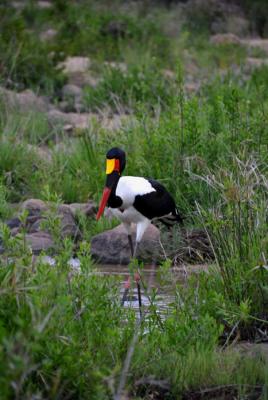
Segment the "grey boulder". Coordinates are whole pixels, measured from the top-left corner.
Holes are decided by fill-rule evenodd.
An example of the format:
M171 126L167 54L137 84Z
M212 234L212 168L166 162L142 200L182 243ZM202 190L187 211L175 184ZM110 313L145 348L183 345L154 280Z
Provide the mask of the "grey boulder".
M93 258L97 260L97 262L104 264L129 264L131 257L127 234L122 224L112 229L99 234L93 237L91 243L91 254ZM160 235L158 228L151 224L145 232L139 247L137 255L138 258L145 262L151 262L159 259L161 252L161 248L159 243ZM135 229L132 230L132 238L134 244L135 242Z
M52 239L51 235L45 232L41 231L40 232L36 232L31 234L26 234L26 240L27 244L31 247L33 254L38 254L42 252L40 251L46 251L50 249L53 249L54 245L53 239Z
M47 112L49 108L48 102L43 98L38 96L32 91L28 89L21 92L17 93L13 91L0 87L0 99L2 98L9 109L13 109L22 113L32 113L36 112L43 113Z

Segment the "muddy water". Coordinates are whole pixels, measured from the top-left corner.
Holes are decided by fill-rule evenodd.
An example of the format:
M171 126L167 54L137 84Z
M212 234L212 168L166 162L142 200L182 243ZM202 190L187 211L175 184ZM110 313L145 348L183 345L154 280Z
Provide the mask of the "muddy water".
M142 308L144 312L149 312L149 308L152 303L152 294L155 289L157 294L153 301L154 304L157 308L157 312L164 317L169 309L169 305L173 299L171 292L171 287L161 287L161 286L157 277L157 266L153 265L147 265L142 269L141 294ZM120 296L122 300L125 289L124 285L129 276L129 271L128 266L114 265L100 265L98 268L103 275L114 275L120 277ZM135 281L131 283L131 287L125 302L124 303L124 307L133 308L137 313L137 317L139 314L139 308L138 293Z
M170 305L174 300L174 285L179 282L183 285L187 285L187 280L190 274L198 272L207 268L203 265L187 266L189 265L173 268L168 271L169 276L167 280L163 280L170 282L167 284L161 282L159 278L158 267L153 264L151 265L145 265L142 271L141 295L143 312L148 314L150 306L152 303L152 297L153 293L157 293L153 300L153 304L157 309L157 313L164 319L169 313L171 308ZM116 265L98 265L97 268L102 275L114 275L120 277L120 294L122 300L124 291L124 283L126 282L129 275L129 271L128 266ZM139 315L139 307L137 287L135 282L132 282L131 288L129 292L126 300L124 303L124 307L129 307L135 310Z
M170 304L174 301L174 287L176 283L180 283L182 285L187 285L188 277L194 273L208 270L208 265L204 264L190 265L183 265L170 269L165 273L169 275L159 280L159 268L154 264L148 265L147 264L142 268L141 277L142 275L141 289L142 307L144 313L148 313L150 306L153 304L161 318L165 318L171 310ZM129 276L129 270L128 266L118 265L96 265L97 271L93 274L97 273L101 275L114 275L120 277L120 298L122 300L125 289L124 284ZM139 313L139 306L137 288L135 282L132 282L131 287L125 302L124 303L124 307L129 307L137 311L137 316ZM68 263L71 269L77 273L81 272L79 259L75 258L71 258ZM52 257L47 256L43 256L41 260L49 265L54 266L56 262Z

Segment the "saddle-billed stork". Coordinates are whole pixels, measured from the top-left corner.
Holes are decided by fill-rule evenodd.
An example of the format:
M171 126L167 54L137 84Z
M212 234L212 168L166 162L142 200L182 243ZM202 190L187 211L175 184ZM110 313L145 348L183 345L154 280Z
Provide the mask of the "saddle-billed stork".
M165 225L170 225L174 222L182 223L182 218L178 210L172 197L162 184L154 180L141 177L127 176L121 176L126 164L126 156L124 151L119 148L115 147L107 151L106 160L106 183L96 218L98 220L102 215L107 204L112 214L122 222L126 230L131 251L132 257L135 258L139 244L146 229L153 220L160 219ZM134 249L131 236L131 223L135 223L137 227L136 232L136 240ZM136 277L137 285L139 278ZM126 288L129 284L128 281Z
M112 214L122 222L128 235L132 256L136 256L138 246L146 229L152 221L158 219L167 225L171 225L173 221L181 223L183 222L181 215L180 215L172 197L162 184L154 180L141 177L127 176L121 176L126 164L126 156L124 151L115 147L108 151L106 157L106 182L96 219L98 220L103 213L107 204ZM131 223L137 224L136 241L134 251L131 236Z

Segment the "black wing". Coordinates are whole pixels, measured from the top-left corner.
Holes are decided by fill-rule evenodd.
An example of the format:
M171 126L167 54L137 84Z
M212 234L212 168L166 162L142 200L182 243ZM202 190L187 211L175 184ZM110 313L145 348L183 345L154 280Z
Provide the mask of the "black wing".
M179 213L176 207L175 202L172 197L163 185L156 181L152 179L147 179L155 190L156 191L143 195L137 195L134 202L133 206L142 214L149 219L158 218L171 214L171 219L178 222L182 223L182 218Z

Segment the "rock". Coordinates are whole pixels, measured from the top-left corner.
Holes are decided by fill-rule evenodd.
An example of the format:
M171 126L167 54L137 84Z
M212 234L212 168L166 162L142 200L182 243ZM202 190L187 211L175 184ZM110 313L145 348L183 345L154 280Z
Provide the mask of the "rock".
M122 124L131 123L135 124L135 120L129 116L125 114L115 114L111 117L109 117L104 115L99 118L101 126L105 129L112 131L114 131L119 130L122 126Z
M71 84L65 84L62 89L63 97L81 97L83 93L82 89L78 86Z
M79 87L84 87L85 85L89 85L93 87L97 86L100 79L92 76L92 74L89 70L91 63L90 59L87 57L68 57L66 60L58 64L57 68L63 69L63 72L67 75L69 84L75 85Z
M29 199L24 202L21 207L21 211L26 210L28 211L28 216L26 222L26 227L27 233L33 234L32 233L40 232L41 230L41 223L44 219L43 215L48 209L47 205L41 200L37 199Z
M17 217L16 217L9 219L6 223L6 224L9 228L9 229L13 230L11 229L17 228L21 226L21 222L19 218Z
M40 232L41 230L41 222L45 220L46 217L44 213L49 211L48 207L42 200L36 199L30 199L25 201L22 205L22 210L28 210L29 214L27 218L27 230L29 233ZM61 231L62 237L70 236L76 239L80 234L79 230L76 224L74 214L70 206L62 204L58 206L57 213L61 220Z
M0 98L3 98L5 103L9 107L13 109L17 110L22 113L34 112L38 112L42 113L48 111L49 107L48 103L42 98L37 96L35 93L28 89L22 92L18 93L12 91L1 87L0 90Z
M176 76L175 72L169 69L165 69L161 72L163 72L163 76L168 79L173 80L177 79L176 78Z
M34 152L38 157L41 160L47 163L50 163L52 160L52 155L51 151L48 147L44 146L38 146L29 144L25 144L25 145L30 152Z
M130 250L127 235L124 226L121 224L115 228L99 234L93 237L91 241L91 254L99 263L108 264L128 264L130 260ZM161 252L161 248L159 244L160 232L154 225L150 224L144 235L138 250L138 257L145 261L151 261L159 258ZM133 225L132 239L133 237L133 244L135 241L135 231Z
M25 9L26 3L22 1L13 1L12 3L11 1L11 6L17 10L22 10L24 7Z
M69 124L65 124L63 127L64 132L68 134L69 134L69 135L74 133L74 129L73 125Z
M253 48L257 48L263 51L268 54L268 39L263 39L258 38L254 39L246 39L242 40L242 44L243 44L249 47Z
M234 44L241 44L241 39L240 41L239 37L234 34L230 33L224 33L222 34L218 34L211 36L210 41L210 43L217 45Z
M185 80L192 82L194 79L198 78L199 81L200 68L197 64L197 61L193 54L188 50L186 48L182 53L182 57L184 66L185 74Z
M69 207L75 216L77 213L81 213L86 215L87 216L93 216L97 211L97 207L95 202L91 201L87 202L89 203L73 203L69 205Z
M109 112L109 110L105 110L105 111L97 113L91 113L89 114L92 120L96 123L97 123L103 128L107 130L113 131L121 129L123 125L129 127L134 127L136 123L137 125L137 120L134 116L123 111L119 113L115 114L116 113Z
M75 130L81 130L90 128L93 121L98 122L102 128L113 131L121 128L123 124L129 123L134 124L136 119L126 114L115 114L110 116L105 113L101 114L93 113L71 113L73 112L66 113L55 109L48 111L47 115L48 121L51 127L59 126L63 128L66 133L71 133Z
M34 150L37 155L41 160L46 162L47 163L51 163L52 161L52 153L50 149L48 147L44 146L34 146Z
M264 66L268 66L268 59L263 59L255 57L248 57L245 61L245 65L250 69L260 68L260 67Z
M54 244L51 235L45 232L42 231L30 234L26 234L26 240L27 244L31 247L33 254L38 254L42 251L46 251L53 248Z
M100 81L102 79L92 76L93 75L89 72L85 73L79 72L81 73L73 73L68 76L68 82L71 84L78 86L82 88L86 86L96 87Z
M43 227L41 223L45 223L50 212L50 206L41 200L37 199L29 199L21 204L20 211L28 210L28 215L25 222L26 238L27 242L32 248L34 254L38 254L43 250L45 251L51 248L55 247L48 228ZM55 208L55 203L53 209L53 215L59 218L60 226L60 232L61 238L70 237L75 240L81 239L81 233L77 224L75 214L79 211L88 217L93 216L96 212L96 205L92 200L87 203L74 203L70 205L62 204ZM14 236L21 232L22 223L18 217L14 217L6 222L11 231L11 235ZM1 244L1 237L0 239L0 246Z
M15 236L20 233L20 227L16 227L12 228L10 232L11 234L11 236Z
M59 111L69 113L69 112L73 112L74 110L74 106L73 102L72 102L66 100L62 100L64 101L60 101L57 105Z
M53 7L52 1L51 1L39 0L41 1L36 1L32 2L31 7L36 7L40 9L41 10L45 10L49 9ZM24 0L19 0L21 1L13 1L11 2L11 6L18 10L21 10L28 6L29 2Z
M75 220L74 214L69 206L63 204L58 207L57 213L60 218L61 222L60 221L61 227L61 233L62 237L70 236L76 240L80 236L80 232ZM48 232L42 228L42 223L46 220L46 216L40 211L38 215L36 210L36 215L30 215L27 219L27 229L28 233L42 232Z
M87 108L83 103L79 102L83 100L82 99L76 98L74 99L70 98L67 100L65 100L58 103L58 108L61 112L70 113L76 113L81 114L86 113L87 109Z
M81 234L75 220L74 215L71 209L68 205L60 205L58 209L58 213L61 219L61 234L63 237L70 236L75 239L77 239Z
M268 342L259 343L243 342L243 341L235 345L234 349L238 351L240 353L253 358L263 358L263 359L267 364L268 362Z
M28 210L29 214L32 215L36 215L40 214L48 209L44 201L37 199L28 199L22 203L21 209L24 210Z
M41 229L35 229L31 228L38 222L39 224L40 222L41 215L39 211L34 210L30 210L28 216L26 220L26 230L30 233L34 232ZM6 225L11 229L12 235L16 235L19 231L19 230L22 225L21 221L18 217L14 217L6 222Z
M31 223L29 223L28 232L29 233L33 233L43 231L48 233L47 230L43 229L42 228L42 221L43 223L45 219L40 216L39 215L38 219L37 219Z
M85 113L87 111L87 107L83 104L83 102L80 102L78 98L77 97L74 105L74 111L77 113ZM82 101L82 98L80 100Z
M63 127L67 125L69 126L71 125L73 129L85 129L89 128L90 124L90 115L86 113L81 114L77 113L65 113L58 110L56 109L52 109L54 110L50 110L47 114L48 121L49 123L52 127L59 126L59 125Z
M86 111L86 109L83 103L83 93L82 89L78 86L70 84L68 84L63 87L62 92L63 101L60 102L58 106L61 111L66 112L72 112L81 113Z
M39 36L41 41L49 41L53 39L57 34L58 33L57 30L50 28L45 31L41 32Z
M52 7L52 3L49 1L38 1L37 4L38 8L43 9L48 9Z
M63 72L68 75L72 74L73 73L82 73L88 71L89 68L91 63L89 58L87 57L81 57L75 56L77 57L69 57L64 61L59 64L59 67L63 68Z
M196 82L187 82L184 84L184 88L187 93L194 93L198 92L198 91L200 88L200 83Z

